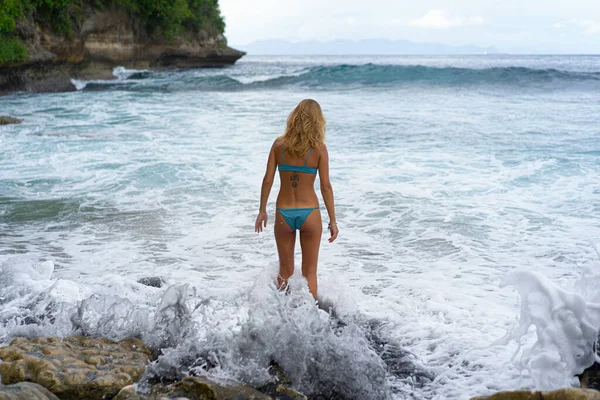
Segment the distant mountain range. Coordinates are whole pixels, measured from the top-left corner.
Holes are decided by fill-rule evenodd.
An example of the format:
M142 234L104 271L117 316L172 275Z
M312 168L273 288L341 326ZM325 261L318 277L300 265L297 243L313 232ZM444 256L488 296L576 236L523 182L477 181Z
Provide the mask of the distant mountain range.
M432 55L437 54L441 55L450 54L496 54L500 53L495 47L482 47L473 45L453 46L436 43L418 43L405 40L371 39L355 41L354 40L340 40L324 41L326 42L314 41L293 42L282 40L265 40L257 41L244 45L232 46L246 52L250 55Z

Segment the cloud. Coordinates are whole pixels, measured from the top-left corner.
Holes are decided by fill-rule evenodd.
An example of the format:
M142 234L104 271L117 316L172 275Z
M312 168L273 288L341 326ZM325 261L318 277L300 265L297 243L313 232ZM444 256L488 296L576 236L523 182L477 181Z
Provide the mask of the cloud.
M578 20L577 23L580 26L585 28L585 33L591 35L600 34L600 22L598 22L593 20L589 20L585 19L587 20Z
M561 21L554 24L553 27L557 29L562 29L568 26L573 26L585 29L584 30L584 33L590 35L600 34L600 22L594 20L588 19L579 19L573 18L567 21Z
M435 9L426 13L423 17L410 21L408 25L414 27L432 29L444 29L472 25L480 25L484 23L483 18L479 16L471 17L462 16L454 17L447 17L443 10Z

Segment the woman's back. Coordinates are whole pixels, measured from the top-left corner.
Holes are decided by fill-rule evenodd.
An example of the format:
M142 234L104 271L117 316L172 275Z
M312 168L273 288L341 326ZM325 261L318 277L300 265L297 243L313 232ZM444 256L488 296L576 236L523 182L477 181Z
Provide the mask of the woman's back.
M295 156L286 151L280 143L279 148L275 155L280 177L280 189L277 201L277 208L310 207L318 207L318 199L314 189L314 185L320 157L320 152L309 150L308 154L301 157Z

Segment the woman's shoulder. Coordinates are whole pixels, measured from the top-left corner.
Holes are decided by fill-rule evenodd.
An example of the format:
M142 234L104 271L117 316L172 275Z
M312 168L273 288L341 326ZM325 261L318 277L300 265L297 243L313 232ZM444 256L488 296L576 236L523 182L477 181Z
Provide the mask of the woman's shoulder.
M272 145L272 149L280 148L283 144L283 137L280 136L275 139Z
M321 155L329 153L328 152L327 147L325 143L322 143L315 151L316 153Z

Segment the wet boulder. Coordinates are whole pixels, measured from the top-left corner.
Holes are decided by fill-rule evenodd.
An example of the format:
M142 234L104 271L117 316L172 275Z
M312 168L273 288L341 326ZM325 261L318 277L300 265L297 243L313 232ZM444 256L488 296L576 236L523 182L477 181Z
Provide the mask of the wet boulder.
M21 382L10 385L0 385L0 400L60 400L55 395L42 386L31 382Z
M472 398L471 400L600 400L600 392L588 389L566 388L548 392L513 391L511 392L501 392L488 396L480 396Z
M112 398L124 387L138 381L151 359L151 350L138 339L129 339L117 343L106 339L83 337L69 337L64 339L50 338L37 338L33 339L19 338L13 340L9 346L0 348L0 378L5 385L28 381L41 385L63 400L73 400L86 399L90 400Z
M271 395L274 399L281 400L307 400L306 396L299 392L286 385L278 385L275 389L273 393L266 393Z
M141 394L137 393L134 385L130 385L123 388L112 400L169 400L169 397L167 397L167 394L156 395L148 395L148 396ZM191 400L185 397L180 397L176 400Z
M135 387L133 385L129 385L120 390L120 392L112 399L115 400L144 400L148 399L148 397L136 393Z
M164 282L161 277L144 277L140 279L137 282L143 285L151 287L160 288L163 286Z
M580 380L581 387L584 388L599 390L600 392L600 363L596 362L590 367L585 370L582 374L578 376Z
M0 125L19 124L23 121L20 119L7 116L0 116Z
M135 393L135 387L131 386L123 388L113 400L167 400L171 399L186 400L204 400L208 399L215 400L273 400L271 397L260 392L250 386L235 382L225 383L217 383L205 377L186 377L180 381L165 388L159 388L158 392L147 396ZM282 395L276 398L283 400L306 400L306 398L296 397L286 397L283 392ZM157 392L156 388L152 388L152 392Z
M382 327L379 321L373 320L367 323L366 336L372 348L376 353L384 362L387 368L387 372L392 375L402 379L409 378L419 387L431 382L435 379L434 374L424 366L417 355L402 347L398 342L382 333L381 329Z
M307 397L303 394L291 388L292 383L279 364L272 360L269 366L269 374L271 377L272 381L258 388L259 391L272 397L278 400L307 400Z
M270 397L258 391L250 386L233 382L226 384L222 384L214 382L204 377L188 377L175 384L168 394L168 398L186 397L192 400L214 399L217 400L272 400Z

